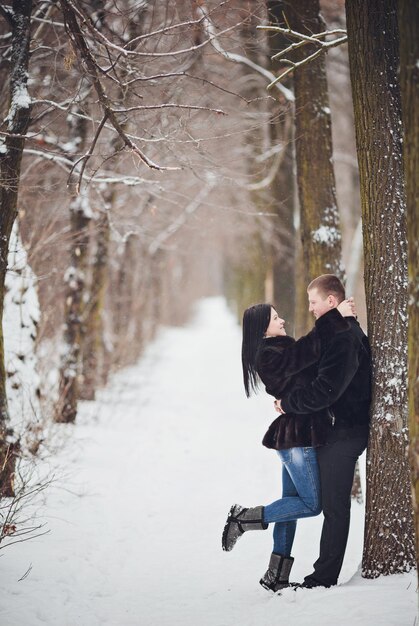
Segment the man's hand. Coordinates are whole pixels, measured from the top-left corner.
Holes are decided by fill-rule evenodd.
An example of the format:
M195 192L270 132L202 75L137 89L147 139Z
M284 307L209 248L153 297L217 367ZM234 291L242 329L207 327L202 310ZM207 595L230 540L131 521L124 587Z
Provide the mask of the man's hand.
M280 399L276 399L274 402L274 406L276 411L281 414L285 414L285 410L284 412L281 406L281 401Z
M345 300L340 303L337 308L343 317L352 317L352 316L356 317L356 309L354 299L353 297L350 298Z

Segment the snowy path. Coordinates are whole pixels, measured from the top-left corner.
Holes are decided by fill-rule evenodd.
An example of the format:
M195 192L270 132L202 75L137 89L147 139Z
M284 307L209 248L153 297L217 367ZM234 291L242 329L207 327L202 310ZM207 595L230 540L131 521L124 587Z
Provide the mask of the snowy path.
M240 330L220 298L202 302L192 323L185 329L164 329L137 366L120 372L95 403L83 404L77 427L66 427L74 438L59 457L63 482L50 489L42 514L52 533L0 552L0 626L266 626L272 624L342 626L413 626L416 612L415 574L364 581L355 573L361 556L362 506L354 506L351 534L342 577L343 585L330 590L288 592L277 598L259 587L258 580L265 570L271 549L270 531L245 534L232 553L223 553L220 544L221 533L229 506L236 501L245 505L267 504L278 496L280 488L280 467L276 456L259 443L273 415L271 400L263 395L248 401L243 394L240 367ZM298 580L309 571L317 553L322 516L301 522L297 531L293 578ZM27 579L17 582L31 563L33 567Z

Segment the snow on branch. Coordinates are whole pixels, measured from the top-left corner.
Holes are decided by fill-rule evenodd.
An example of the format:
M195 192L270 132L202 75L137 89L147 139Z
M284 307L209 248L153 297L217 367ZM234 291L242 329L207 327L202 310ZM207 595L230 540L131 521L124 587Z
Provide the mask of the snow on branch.
M282 51L272 56L271 60L279 60L285 65L290 66L277 77L272 80L266 88L270 89L275 86L290 73L296 69L311 62L331 48L339 46L347 41L346 31L342 29L327 30L317 34L307 35L293 30L288 26L287 28L278 26L268 25L262 25L255 27L259 30L275 32L285 35L297 41L286 48ZM307 45L314 45L317 49L302 60L295 62L288 58L287 55L300 48ZM331 35L337 37L331 41L325 41L325 38Z
M127 175L123 175L111 172L105 173L100 176L89 176L84 173L83 172L82 179L92 183L103 184L123 184L127 186L132 186L148 184L160 186L159 182L135 176ZM49 153L39 150L27 148L23 150L24 154L29 154L51 162L62 168L68 173L74 165L74 162L69 158L53 153Z
M14 20L12 11L5 7L0 4L0 16L1 14L12 28L13 28L14 24Z

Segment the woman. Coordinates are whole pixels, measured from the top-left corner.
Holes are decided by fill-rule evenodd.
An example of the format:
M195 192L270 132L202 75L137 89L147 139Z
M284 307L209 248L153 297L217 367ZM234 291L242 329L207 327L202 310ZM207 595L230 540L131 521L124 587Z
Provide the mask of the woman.
M266 529L273 522L273 549L268 568L260 581L262 586L275 592L289 586L289 576L293 561L291 554L297 519L318 515L321 511L319 475L315 447L324 444L330 417L326 409L309 415L283 414L273 422L264 437L263 443L266 447L276 449L282 463L282 498L266 506L246 508L236 504L231 507L225 526L222 539L222 548L229 552L243 533L249 530ZM315 378L322 349L335 333L348 331L349 325L343 316L353 316L353 306L347 299L328 315L320 330L315 329L297 341L287 336L283 322L274 307L268 304L259 304L246 309L243 318L242 360L244 385L247 396L257 391L261 380L268 393L276 398L293 388L305 385Z

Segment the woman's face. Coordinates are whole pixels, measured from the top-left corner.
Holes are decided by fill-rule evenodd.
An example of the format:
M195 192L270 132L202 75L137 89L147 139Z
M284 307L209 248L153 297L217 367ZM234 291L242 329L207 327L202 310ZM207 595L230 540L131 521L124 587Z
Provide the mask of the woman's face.
M271 315L270 322L265 334L266 337L286 336L286 332L284 327L285 321L279 317L275 309L272 306L271 311Z

